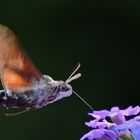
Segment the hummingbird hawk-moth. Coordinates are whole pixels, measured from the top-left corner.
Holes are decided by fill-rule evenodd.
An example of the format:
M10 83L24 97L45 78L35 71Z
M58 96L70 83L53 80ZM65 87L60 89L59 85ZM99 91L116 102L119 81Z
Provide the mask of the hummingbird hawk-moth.
M53 80L50 76L46 75L42 75L40 71L37 69L29 58L25 53L22 48L18 39L14 32L13 32L6 26L0 24L0 76L1 80L4 90L0 90L0 106L3 107L10 109L11 108L25 108L26 110L42 108L42 107L61 99L65 97L67 97L71 95L73 91L71 85L69 84L71 81L76 79L80 77L82 75L79 73L74 76L72 75L76 72L80 65L79 64L77 68L66 81L61 81ZM19 114L20 113L16 113L12 115Z

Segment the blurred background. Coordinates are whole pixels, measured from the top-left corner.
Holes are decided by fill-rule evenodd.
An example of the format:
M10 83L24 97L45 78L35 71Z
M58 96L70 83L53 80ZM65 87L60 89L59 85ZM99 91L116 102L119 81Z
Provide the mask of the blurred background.
M87 101L93 108L97 110L106 108L109 109L113 106L120 106L121 108L125 108L131 105L134 106L140 104L140 90L139 86L140 76L140 65L139 67L140 57L139 41L140 33L140 4L138 0L116 1L102 1L92 0L86 1L82 0L58 0L60 1L54 0L11 0L13 1L4 0L0 2L0 23L8 26L17 34L21 41L24 49L41 72L49 75L56 79L60 79L65 80L72 71L74 67L79 61L82 65L79 71L83 74L81 78L71 83L75 91ZM70 97L59 101L53 104L47 106L39 110L26 113L22 115L14 117L5 117L4 114L8 111L4 109L0 109L0 138L6 140L10 139L19 140L37 140L41 139L48 140L54 140L58 139L63 140L78 140L88 129L83 123L91 118L86 114L92 111L85 105L74 95L74 94Z

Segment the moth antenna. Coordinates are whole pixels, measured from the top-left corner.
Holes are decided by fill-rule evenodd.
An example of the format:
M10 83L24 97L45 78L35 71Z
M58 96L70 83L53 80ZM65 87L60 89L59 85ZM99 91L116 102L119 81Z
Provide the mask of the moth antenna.
M84 104L85 104L92 110L94 110L92 106L87 103L80 95L73 90L72 89L73 92L78 98L84 102Z
M10 113L4 115L6 116L16 116L24 113L30 110L30 108L28 108L20 112L14 113Z
M75 69L70 75L65 82L65 83L69 83L74 80L79 78L80 76L81 78L81 74L79 72L77 75L73 76L78 70L80 67L81 65L82 64L78 63Z
M67 83L67 84L74 80L75 80L81 77L81 73L79 73L74 76L68 79L67 79L65 83Z

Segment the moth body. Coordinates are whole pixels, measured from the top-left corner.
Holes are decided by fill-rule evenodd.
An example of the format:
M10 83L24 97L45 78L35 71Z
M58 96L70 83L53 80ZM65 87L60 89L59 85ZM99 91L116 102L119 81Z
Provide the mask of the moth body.
M53 80L50 76L44 75L44 78L39 81L33 86L29 89L28 90L15 92L11 90L1 90L0 97L0 106L8 108L33 108L35 109L42 108L42 107L61 99L62 98L70 96L72 93L72 87L68 84L62 81L57 81Z

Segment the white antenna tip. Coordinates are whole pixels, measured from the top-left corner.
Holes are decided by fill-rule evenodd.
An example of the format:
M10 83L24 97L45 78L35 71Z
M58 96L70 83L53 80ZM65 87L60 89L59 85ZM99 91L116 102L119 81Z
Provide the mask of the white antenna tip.
M80 73L76 74L76 75L72 77L67 80L66 79L66 83L70 83L72 81L77 79L81 77L81 73Z

